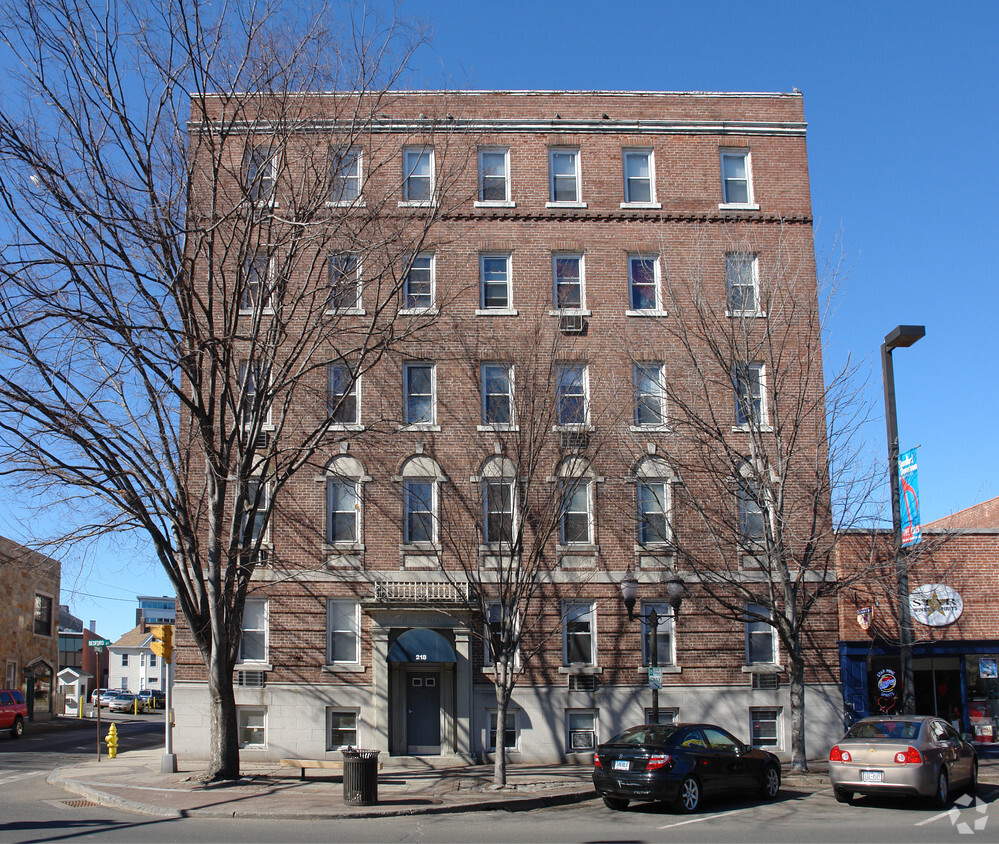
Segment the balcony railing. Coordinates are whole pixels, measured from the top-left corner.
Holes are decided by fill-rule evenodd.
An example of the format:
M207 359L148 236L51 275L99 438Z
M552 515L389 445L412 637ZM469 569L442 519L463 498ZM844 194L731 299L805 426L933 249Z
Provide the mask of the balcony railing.
M376 581L374 585L375 589L375 598L380 601L414 602L427 603L457 603L467 601L469 594L469 584L465 582L456 583L448 581Z

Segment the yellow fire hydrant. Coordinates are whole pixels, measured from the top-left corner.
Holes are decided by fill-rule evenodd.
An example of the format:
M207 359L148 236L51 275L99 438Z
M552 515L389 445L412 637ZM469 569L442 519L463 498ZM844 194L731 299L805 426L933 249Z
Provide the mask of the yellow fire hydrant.
M112 723L105 739L108 749L108 754L109 758L116 758L117 753L118 739L116 725Z

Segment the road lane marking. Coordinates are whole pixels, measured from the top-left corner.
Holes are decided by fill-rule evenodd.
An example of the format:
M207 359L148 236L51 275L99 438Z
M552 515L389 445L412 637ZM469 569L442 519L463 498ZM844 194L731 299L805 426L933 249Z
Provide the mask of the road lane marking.
M721 813L714 813L698 818L694 818L679 822L658 827L659 831L715 819L748 811L749 807Z
M32 777L45 775L49 772L45 770L33 770L35 771L19 772L4 776L0 776L0 784L5 784Z

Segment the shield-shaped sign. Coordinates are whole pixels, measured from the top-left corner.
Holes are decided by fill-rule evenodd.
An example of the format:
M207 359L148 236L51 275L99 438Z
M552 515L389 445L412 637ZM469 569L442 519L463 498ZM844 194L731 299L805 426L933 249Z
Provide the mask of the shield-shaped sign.
M865 607L859 609L857 613L857 623L865 631L869 629L873 621L874 611L874 607Z

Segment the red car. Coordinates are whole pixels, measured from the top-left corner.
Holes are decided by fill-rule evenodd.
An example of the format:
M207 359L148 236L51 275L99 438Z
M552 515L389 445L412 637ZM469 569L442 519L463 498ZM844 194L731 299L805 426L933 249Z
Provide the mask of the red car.
M17 690L0 690L0 729L9 729L12 737L16 739L23 735L25 722L28 714L25 700L21 692Z

